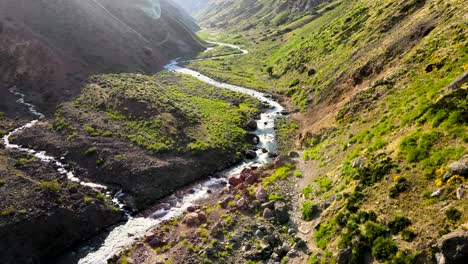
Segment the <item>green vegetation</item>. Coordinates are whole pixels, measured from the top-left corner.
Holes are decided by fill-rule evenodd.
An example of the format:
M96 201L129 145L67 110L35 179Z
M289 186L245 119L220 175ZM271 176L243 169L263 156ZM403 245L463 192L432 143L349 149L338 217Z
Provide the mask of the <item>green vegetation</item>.
M374 242L372 248L372 253L374 257L375 257L379 260L387 260L394 256L398 250L398 249L395 243L392 239L382 237L378 237Z
M48 181L41 181L40 183L40 187L46 191L51 192L56 192L62 188L62 185L56 180L52 180Z
M6 183L6 181L4 180L0 180L0 187L4 186Z
M318 212L315 211L315 204L310 201L304 201L302 207L301 213L302 215L302 219L306 221L310 221L315 217Z
M284 179L291 175L291 171L294 169L294 165L290 164L286 164L285 166L279 168L271 175L263 179L263 185L266 186L267 186L280 179Z
M230 91L213 87L198 81L191 77L167 72L161 72L154 76L146 76L138 74L116 74L94 76L89 79L89 83L83 90L81 95L75 102L66 104L56 114L55 127L60 130L75 130L66 122L67 118L78 119L85 123L82 128L90 137L118 137L129 141L154 153L169 151L188 152L196 152L212 149L230 150L233 154L244 148L246 143L244 137L245 132L242 128L245 122L258 112L258 101L248 96ZM95 149L91 147L85 154L90 155L94 153Z

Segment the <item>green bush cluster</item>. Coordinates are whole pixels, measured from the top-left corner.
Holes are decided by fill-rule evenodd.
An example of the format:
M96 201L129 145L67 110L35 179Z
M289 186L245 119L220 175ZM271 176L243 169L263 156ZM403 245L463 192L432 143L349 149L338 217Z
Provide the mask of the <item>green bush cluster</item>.
M313 220L314 217L316 217L318 212L317 212L316 208L317 208L315 204L312 202L307 200L303 202L301 211L302 217L302 219L306 221L310 221Z
M52 180L48 181L41 181L40 183L40 187L46 191L51 192L56 192L62 188L62 185L56 180Z

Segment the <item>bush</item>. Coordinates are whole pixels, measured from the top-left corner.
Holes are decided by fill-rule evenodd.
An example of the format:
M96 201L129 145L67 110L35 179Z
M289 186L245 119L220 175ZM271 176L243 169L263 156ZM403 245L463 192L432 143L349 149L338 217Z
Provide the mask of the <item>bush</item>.
M398 249L394 241L391 239L383 237L378 237L373 243L372 249L372 253L375 258L379 260L387 260L394 256L398 250Z
M40 187L49 192L55 192L62 188L62 185L57 182L57 180L53 180L49 181L41 181L40 183Z
M401 236L404 241L411 242L416 236L416 234L412 231L408 229L405 229L401 231Z
M306 221L311 221L316 215L317 214L316 207L314 203L310 201L304 201L303 204L301 212L302 214L302 219Z
M383 225L382 224L369 221L367 221L364 225L363 231L362 233L364 237L368 239L368 241L373 241L377 238L380 237L385 236L388 232L387 228Z
M406 250L402 251L398 251L392 260L391 264L412 264L416 262L416 258L418 257L420 253L414 252L413 252L410 250Z
M397 234L401 231L407 227L411 225L411 221L407 218L403 216L395 216L394 219L389 222L388 225L387 225L390 230L391 233L395 235L396 234Z
M318 230L314 233L314 237L317 247L324 249L326 248L328 243L331 241L332 237L336 232L337 228L336 226L336 222L334 220L330 220L326 222L321 224Z
M399 177L395 177L394 184L390 189L389 192L389 197L391 198L395 198L397 197L399 193L406 191L409 187L409 184L406 178Z
M302 176L302 172L299 170L295 170L294 172L294 176L298 178L301 178Z
M455 222L461 219L462 213L458 210L455 208L449 208L445 213L448 220L452 222Z

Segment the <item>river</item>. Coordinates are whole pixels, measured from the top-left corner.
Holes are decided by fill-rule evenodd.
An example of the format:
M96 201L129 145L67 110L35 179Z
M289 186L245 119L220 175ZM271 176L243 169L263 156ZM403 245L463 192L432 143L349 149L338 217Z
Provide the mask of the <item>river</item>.
M58 260L59 263L100 264L107 264L107 259L118 253L125 248L131 245L137 240L143 237L152 229L162 222L182 215L189 207L209 197L209 192L218 190L225 187L227 178L238 174L245 168L253 166L261 166L271 161L268 154L261 150L265 148L269 152L276 152L277 148L274 126L275 120L281 116L284 109L279 103L266 94L240 86L219 82L200 73L180 66L177 60L173 60L170 64L166 65L165 69L176 73L189 75L201 81L222 89L227 89L252 96L269 106L268 110L261 114L257 122L258 128L255 132L260 140L257 152L257 158L243 162L220 173L221 177L204 180L181 189L156 204L153 211L135 217L129 216L127 221L123 224L115 227L109 232L88 241L73 250ZM58 172L66 176L70 180L96 189L107 190L106 186L80 180L60 159L48 155L44 152L26 148L10 143L10 137L24 129L31 127L44 118L43 114L37 111L35 106L25 102L25 96L11 87L10 92L20 97L18 103L25 105L37 119L30 122L25 125L14 130L3 138L3 142L6 148L15 149L32 154L41 161L54 164ZM238 49L243 53L229 56L237 56L249 53L235 45L216 42L210 42L214 44ZM120 193L111 198L120 208L124 207L118 200ZM106 192L109 197L111 194Z

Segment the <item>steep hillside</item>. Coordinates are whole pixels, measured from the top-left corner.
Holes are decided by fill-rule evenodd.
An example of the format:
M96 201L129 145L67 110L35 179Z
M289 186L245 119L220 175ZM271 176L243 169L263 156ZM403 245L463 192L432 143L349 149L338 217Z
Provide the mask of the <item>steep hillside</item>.
M295 141L295 152L284 151L289 157L279 157L271 166L256 172L246 171L232 182L232 186L195 212L207 221L192 222L194 215L191 211L183 218L165 224L120 258L137 259L143 256L159 260L163 258L198 263L307 263L349 263L464 263L468 260L467 240L468 205L466 191L468 160L467 94L468 68L468 40L467 7L460 1L414 0L410 1L362 0L326 1L311 8L310 16L291 16L282 23L273 23L275 16L265 16L264 10L290 10L276 3L262 7L263 1L216 1L222 9L215 6L198 17L206 17L202 24L223 30L200 32L203 38L240 44L250 51L247 55L192 62L187 66L219 80L276 93L290 101L293 124L282 123L277 133L282 139ZM256 181L246 181L252 174L256 175ZM283 1L281 3L298 3L302 1ZM225 15L216 17L220 10Z
M191 12L198 20L201 25L212 28L217 28L243 30L249 30L255 28L265 28L279 26L297 19L310 20L315 14L314 8L323 3L329 1L323 0L302 0L298 1L268 0L255 1L247 0L242 1L222 0L209 0L196 2L190 1L182 1L182 5L187 5L191 8Z
M199 40L193 35L192 30L197 28L193 20L167 0L117 1L104 0L64 1L1 0L0 5L0 81L28 87L28 92L35 95L35 102L52 108L58 100L77 94L81 83L89 73L112 72L154 72L175 57L195 54L203 49Z
M127 206L141 210L180 187L226 168L242 159L241 152L249 147L250 141L243 126L258 113L259 102L251 98L228 91L220 90L187 77L165 72L153 76L129 74L98 75L89 79L81 94L75 101L64 103L55 115L55 120L49 124L44 122L18 135L17 141L24 145L30 145L42 150L46 150L56 156L65 156L82 177L123 190L126 194Z

